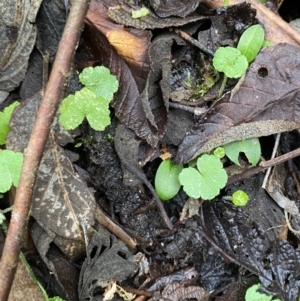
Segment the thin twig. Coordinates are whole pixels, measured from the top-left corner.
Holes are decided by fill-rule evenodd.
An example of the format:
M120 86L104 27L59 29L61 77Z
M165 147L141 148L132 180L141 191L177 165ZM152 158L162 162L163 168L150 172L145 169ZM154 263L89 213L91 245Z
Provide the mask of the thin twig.
M27 222L31 201L32 191L38 167L48 135L50 127L53 121L60 99L66 79L69 75L74 52L78 42L85 17L89 4L88 0L73 1L64 31L59 46L51 74L45 92L42 102L38 111L37 116L27 148L24 152L24 161L18 189L17 189L15 201L8 232L3 251L0 266L0 301L7 300L14 277L18 263L22 238Z
M118 225L111 220L102 210L98 204L96 204L95 216L95 220L96 220L119 238L132 249L136 249L137 245L137 242L133 239Z
M174 32L182 38L184 39L193 45L198 48L205 53L211 56L215 55L214 54L213 51L212 51L206 47L197 40L193 38L185 32L181 30L177 29L175 29Z
M251 176L260 172L270 167L277 165L295 157L300 156L300 148L285 154L273 159L266 161L260 163L258 167L251 168L244 172L240 174L230 177L227 183L227 185L231 184L237 181L243 180L243 179L251 177Z
M272 159L274 159L276 155L278 148L280 140L281 134L282 133L278 133L276 136L276 138L272 153L271 158ZM266 185L272 168L270 167L268 168L266 173L261 187L264 189L266 189Z

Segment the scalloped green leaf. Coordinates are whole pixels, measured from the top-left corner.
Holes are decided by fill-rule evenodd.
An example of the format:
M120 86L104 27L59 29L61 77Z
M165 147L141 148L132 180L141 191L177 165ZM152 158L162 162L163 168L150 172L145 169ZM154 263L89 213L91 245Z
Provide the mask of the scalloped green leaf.
M117 78L111 74L109 69L103 66L99 66L95 67L91 67L85 68L79 76L81 83L85 85L88 89L94 92L96 96L100 96L104 98L108 103L113 99L113 95L118 89L119 84Z
M189 196L195 199L197 199L201 197L201 176L199 172L194 168L191 167L185 168L180 172L179 177L180 184L183 185L183 189L187 194Z
M222 163L220 159L213 155L205 154L198 158L197 162L197 166L198 170L192 167L184 168L179 175L179 180L188 196L195 198L201 198L205 200L210 200L217 196L220 192L220 189L224 188L227 182L228 177Z
M69 95L62 103L59 109L60 114L59 118L59 122L68 130L74 129L81 124L84 118L88 118L87 119L90 125L93 129L98 131L102 131L111 123L110 116L109 106L107 101L102 97L97 95L92 91L86 88L84 88L74 94L76 95Z
M257 290L261 288L263 286L260 284L256 284L247 289L245 297L245 301L281 301L280 299L273 299L273 296L269 296L265 294L258 292Z
M263 45L265 35L263 27L259 24L258 24L251 26L247 29L244 32L240 38L238 43L237 48L247 59L248 63L252 62L255 58Z
M220 72L223 72L227 77L232 78L238 78L242 76L246 71L248 67L248 63L247 58L243 55L241 54L240 50L237 49L229 46L225 47L219 47L216 51L214 55L213 62L214 68Z
M199 171L201 175L201 198L205 200L210 200L219 195L220 189L224 188L227 182L228 178L227 174L220 159L213 155L205 154L198 158L197 162L197 166Z
M165 201L170 199L174 197L178 192L181 186L181 185L178 178L180 172L182 171L183 167L182 165L173 165L171 158L166 160L162 161L160 165L157 170L155 177L155 189L158 195L161 199Z
M227 157L233 162L238 165L240 165L238 160L240 152L244 152L248 160L251 164L253 166L254 166L259 162L261 154L261 150L260 143L258 138L251 138L253 139L249 139L238 141L233 142L223 146L224 149Z
M20 103L16 101L12 103L12 104L5 108L3 112L0 112L0 145L2 145L6 144L6 137L9 131L10 131L9 122L12 114L16 106L17 107Z
M10 150L2 150L0 153L0 193L4 193L10 190L10 189L13 184L16 188L18 186L21 170L23 162L23 154L19 152L15 152Z

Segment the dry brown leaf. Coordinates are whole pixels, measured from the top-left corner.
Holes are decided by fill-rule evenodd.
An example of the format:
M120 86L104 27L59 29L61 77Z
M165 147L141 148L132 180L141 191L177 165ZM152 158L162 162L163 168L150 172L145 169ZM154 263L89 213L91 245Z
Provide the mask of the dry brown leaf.
M0 38L1 42L0 55L0 91L4 91L8 92L13 90L24 78L28 63L29 56L35 43L36 35L36 30L33 24L37 12L42 0L36 0L32 1L28 0L23 1L15 0L2 0L0 3Z
M9 296L8 301L12 301L37 300L45 300L45 298L42 292L38 286L34 283L32 279L29 275L25 267L21 261L18 264L16 273L11 290Z

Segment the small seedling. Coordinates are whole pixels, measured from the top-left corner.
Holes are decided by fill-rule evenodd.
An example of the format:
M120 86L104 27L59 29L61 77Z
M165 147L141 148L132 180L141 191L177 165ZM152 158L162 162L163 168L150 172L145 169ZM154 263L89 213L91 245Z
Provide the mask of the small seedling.
M245 301L282 301L279 299L273 299L273 296L269 296L265 294L258 292L257 290L261 288L262 285L260 284L256 284L247 289L245 297Z
M95 130L102 131L111 123L110 118L109 104L118 88L118 82L115 76L111 75L109 69L102 66L93 68L93 67L85 68L79 76L80 81L85 87L75 93L75 95L70 95L63 100L59 110L60 114L59 118L59 122L65 129L70 130L74 129L80 125L86 117L91 127Z
M220 90L220 96L223 92L224 88L226 84L227 78L240 78L247 71L248 65L256 56L260 50L264 42L264 31L261 25L253 25L246 30L242 35L238 44L238 47L236 48L228 46L226 47L221 47L217 49L214 55L213 62L215 69L219 71L224 73L224 78Z
M178 177L184 166L180 165L173 165L173 164L170 158L166 160L162 161L156 173L155 178L155 189L158 195L161 199L165 201L170 199L174 197L178 192L181 186Z
M214 55L213 62L214 67L220 72L224 73L226 77L233 78L239 78L244 74L248 67L248 62L246 57L237 49L233 47L228 46L226 47L221 47L217 49Z
M219 147L215 149L213 153L215 156L221 159L225 156L225 151L223 147Z
M219 158L214 155L205 154L197 159L197 169L192 167L184 168L179 175L179 180L184 190L187 194L189 196L196 199L201 198L205 200L210 200L217 196L220 192L220 189L224 188L227 182L228 177L222 163Z
M12 186L13 186L17 187L19 182L20 175L23 162L23 154L20 152L16 152L9 150L2 150L0 153L0 193L4 193L10 190Z
M233 162L238 165L240 165L238 157L240 152L244 152L246 156L250 163L254 166L259 162L261 154L261 150L260 143L258 138L251 138L253 139L249 139L238 141L233 142L223 146L226 156Z
M226 196L221 199L226 200L232 201L235 206L245 206L248 202L249 198L248 194L241 190L239 190L232 194L232 196Z
M262 26L258 24L251 26L246 30L245 31L240 38L238 43L237 48L247 59L248 63L251 63L255 58L263 45L264 41L264 30Z
M13 103L5 108L3 112L0 112L0 145L5 145L6 143L6 137L9 131L10 131L9 122L12 114L16 106L17 107L20 103L16 101Z

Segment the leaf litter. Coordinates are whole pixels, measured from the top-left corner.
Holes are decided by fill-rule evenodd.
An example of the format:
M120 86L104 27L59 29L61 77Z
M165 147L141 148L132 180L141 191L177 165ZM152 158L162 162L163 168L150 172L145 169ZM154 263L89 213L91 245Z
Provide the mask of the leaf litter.
M83 151L88 157L80 166L88 171L87 183L75 171L62 146L74 142L70 135L64 143L58 142L64 135L56 124L53 128L39 170L33 201L32 215L38 224L34 239L41 256L70 300L94 300L94 295L101 295L105 286L113 278L117 278L120 285L140 287L146 278L153 282L158 295L153 295L151 300L162 298L180 300L193 297L199 300L207 300L209 292L225 285L225 276L237 280L237 268L242 267L246 270L245 279L250 272L256 275L256 280L262 283L266 293L275 295L282 300L297 300L299 292L299 253L288 236L279 240L285 219L282 211L260 188L261 178L249 179L226 188L222 193L230 194L240 188L248 192L250 201L242 208L238 208L220 198L209 202L193 204L193 208L199 208L180 223L175 223L174 232L160 231L165 225L154 209L149 193L135 185L128 186L123 183L121 167L112 142L108 141L108 133L114 134L115 123L100 135L88 130L85 124L81 129L83 138L94 138L83 142ZM188 89L189 70L199 67L195 63L195 48L173 33L163 32L158 29L186 25L184 29L192 36L209 37L209 33L199 29L207 20L211 20L209 44L215 51L223 42L232 44L247 26L257 23L250 5L238 5L218 10L206 15L202 11L202 4L197 1L183 1L172 7L168 6L168 1L149 1L150 15L134 20L129 16L128 3L121 4L117 1L92 2L83 36L84 41L79 50L89 54L80 63L105 64L119 79L120 89L112 104L113 112L120 121L136 133L116 150L123 165L128 161L151 182L158 165L157 159L163 148L160 143L166 132L172 139L172 132L168 131L168 125L176 109L169 107L170 91L178 89ZM263 49L246 74L228 96L213 105L204 116L188 115L195 125L175 139L179 144L179 151L171 143L165 147L179 162L185 163L198 155L233 141L259 137L298 128L298 48L287 44L281 44ZM114 219L119 221L142 246L151 246L147 253L151 259L149 273L136 276L137 267L132 260L132 252L111 234L94 225L95 198L88 185L96 189L95 196L101 205ZM7 148L21 151L25 150L41 95L38 93L24 101L16 111L15 118L11 123L12 130L7 139ZM63 272L63 261L55 268L55 260L66 255L70 261L80 258L87 246L87 257L82 265L79 283L79 298L77 294L77 279L74 287L68 291L66 278ZM171 202L165 204L166 211L173 222L177 220L187 197L181 189ZM187 266L195 268L202 278L202 284L183 286L183 271ZM39 39L39 49L48 51L47 44ZM168 285L155 286L161 279L168 279ZM112 18L118 23L136 28L127 28L114 23L108 18ZM172 82L172 71L177 76L178 82ZM59 249L58 253L53 252L53 241ZM32 100L33 108L26 107ZM223 23L228 25L225 33Z

